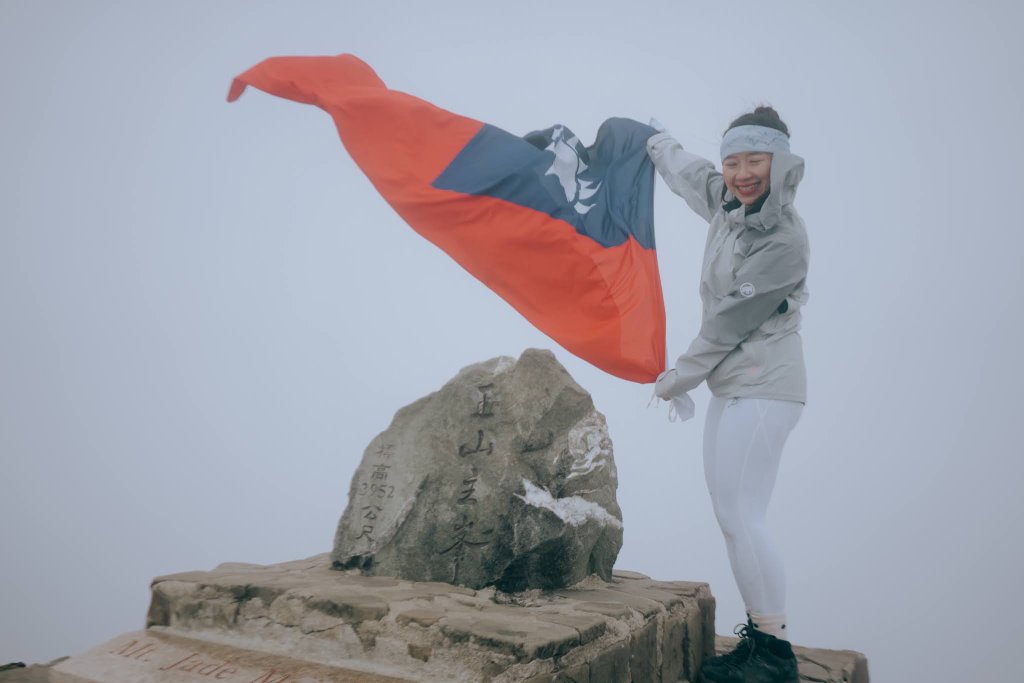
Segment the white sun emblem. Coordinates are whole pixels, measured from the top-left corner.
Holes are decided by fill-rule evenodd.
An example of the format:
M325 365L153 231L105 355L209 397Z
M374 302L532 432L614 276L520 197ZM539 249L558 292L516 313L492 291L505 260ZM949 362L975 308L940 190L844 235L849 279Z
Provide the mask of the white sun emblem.
M591 181L581 179L579 175L589 168L587 164L583 162L576 150L576 146L580 142L574 134L566 140L564 126L555 126L552 135L552 141L544 150L553 152L554 160L550 168L546 171L545 175L555 175L560 183L568 201L581 214L585 214L595 205L583 203L599 191L600 183L596 185Z

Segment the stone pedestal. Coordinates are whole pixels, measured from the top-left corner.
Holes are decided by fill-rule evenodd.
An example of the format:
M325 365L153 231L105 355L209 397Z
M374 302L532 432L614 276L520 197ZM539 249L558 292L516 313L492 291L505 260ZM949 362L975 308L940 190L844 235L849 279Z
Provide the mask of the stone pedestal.
M714 601L706 583L656 581L633 572L615 572L609 583L594 576L566 589L505 594L491 588L475 590L442 583L414 582L333 570L327 554L306 560L268 566L225 564L210 572L190 572L155 579L146 633L129 634L89 655L133 668L124 678L78 678L73 681L172 681L228 680L249 683L278 683L279 673L294 672L286 681L406 680L411 681L647 682L693 680L701 662L714 651ZM257 660L257 656L288 657L292 664ZM343 678L347 670L380 678ZM158 649L134 652L152 640ZM146 678L137 677L148 654ZM80 656L63 665L68 673ZM168 668L179 654L185 662ZM273 668L276 678L259 678ZM303 666L322 668L301 674Z
M439 583L412 582L331 570L327 554L305 560L269 566L228 563L213 571L178 574L155 579L147 630L124 634L77 656L43 665L0 672L0 683L307 683L363 683L475 681L549 683L597 683L675 681L696 683L696 673L706 656L731 650L737 640L713 634L714 601L705 583L655 581L635 572L615 571L609 583L593 577L567 589L506 594L492 588L476 590ZM802 683L869 683L867 659L859 652L796 647Z
M608 581L623 539L622 514L616 499L617 473L605 417L595 409L591 395L574 380L549 350L527 349L518 359L500 357L465 367L438 390L400 409L387 429L369 443L351 482L346 506L337 528L331 559L339 569L360 569L366 574L426 582L439 581L474 588L493 586L505 591L565 588L595 573Z
M409 680L371 672L318 664L289 657L165 633L151 629L122 635L83 654L55 666L49 670L48 683L201 683L215 681L232 681L236 683L384 683L403 683Z

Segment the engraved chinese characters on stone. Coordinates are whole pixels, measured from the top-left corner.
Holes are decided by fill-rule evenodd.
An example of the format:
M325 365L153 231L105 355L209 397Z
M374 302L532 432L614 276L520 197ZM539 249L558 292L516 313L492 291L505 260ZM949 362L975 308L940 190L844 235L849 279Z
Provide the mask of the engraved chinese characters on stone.
M493 393L494 387L494 383L489 383L476 387L480 393L480 397L475 410L472 415L476 417L492 417L494 414L496 400Z
M488 441L485 446L484 439L484 430L477 430L476 445L471 447L466 444L460 444L458 451L459 455L463 457L470 455L481 453L492 454L494 449L494 441Z
M394 465L388 462L395 454L395 445L379 437L373 447L372 453L374 457L368 472L358 484L357 495L362 503L359 507L361 523L353 530L355 534L354 539L361 542L368 548L373 548L376 542L375 533L378 518L384 511L384 506L395 496L395 485L388 483L389 473Z
M333 665L324 665L262 650L256 650L163 631L146 630L124 634L83 653L62 661L49 670L47 680L64 683L207 683L215 681L234 683L326 683L330 682L399 683L409 679L373 674Z
M494 531L492 527L470 537L477 523L477 516L474 507L478 502L475 496L475 489L479 476L479 470L476 466L472 466L462 482L462 487L459 491L456 504L462 506L469 506L452 526L451 535L452 544L438 551L440 555L446 555L452 552L452 566L453 570L451 582L458 584L461 566L466 556L467 549L486 546L490 543L490 538Z
M605 421L590 398L548 351L528 350L518 359L502 357L465 367L440 389L398 410L390 426L370 442L354 475L331 555L335 568L416 580L452 582L473 588L495 585L504 590L559 587L576 583L593 572L608 578L622 539L621 514L615 498L617 478Z

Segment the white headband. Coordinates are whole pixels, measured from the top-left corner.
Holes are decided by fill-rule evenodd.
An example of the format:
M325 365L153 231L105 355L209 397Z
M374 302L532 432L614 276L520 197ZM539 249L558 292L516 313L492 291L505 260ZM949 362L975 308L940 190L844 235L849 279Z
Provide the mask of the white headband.
M724 135L721 145L721 157L723 161L730 155L742 152L789 152L790 148L788 136L782 132L773 128L757 125L741 125L728 130Z

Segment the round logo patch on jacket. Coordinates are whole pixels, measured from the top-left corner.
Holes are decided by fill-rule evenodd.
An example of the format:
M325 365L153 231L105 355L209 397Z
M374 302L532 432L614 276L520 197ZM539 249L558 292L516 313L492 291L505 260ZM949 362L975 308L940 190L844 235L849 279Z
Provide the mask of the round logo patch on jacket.
M753 284L749 282L745 282L739 286L739 292L743 297L748 298L755 294L755 288Z

